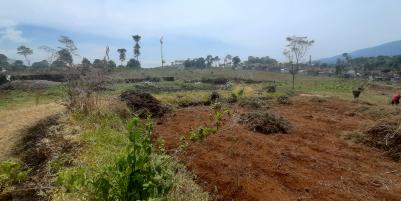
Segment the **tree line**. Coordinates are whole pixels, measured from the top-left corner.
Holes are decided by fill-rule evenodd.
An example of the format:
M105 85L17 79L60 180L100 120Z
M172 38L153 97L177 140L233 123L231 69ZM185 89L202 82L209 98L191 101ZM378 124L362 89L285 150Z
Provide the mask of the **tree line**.
M212 67L219 67L220 65L221 58L218 56L207 55L205 58L201 57L192 59L189 59L185 60L184 65L185 68L200 68L200 69ZM224 57L223 62L224 60L223 66L226 67L228 66L233 67L237 67L241 62L241 60L238 55L234 57L229 54Z
M137 35L132 36L134 41L133 52L134 57L127 61L126 65L123 65L127 57L127 50L123 48L116 50L119 55L120 65L117 65L114 61L109 58L109 47L107 46L103 59L95 59L92 64L88 58L84 57L83 56L80 64L74 65L74 56L82 57L77 53L78 49L72 39L67 36L60 36L57 42L61 43L61 47L55 48L44 46L39 47L39 49L47 53L47 59L32 63L30 57L34 52L32 48L22 45L17 48L17 54L18 54L24 57L25 63L21 60L16 60L10 64L8 58L5 54L0 54L0 70L16 70L39 69L51 69L74 68L78 68L86 70L90 68L106 69L110 69L118 67L123 67L137 69L141 68L141 64L139 60L141 46L140 45L141 36Z
M335 66L334 64L336 70L336 74L342 74L349 70L353 70L357 73L365 74L372 71L377 71L388 72L393 71L401 73L401 55L393 56L387 56L367 57L363 57L353 58L347 53L343 53L341 58L337 59Z

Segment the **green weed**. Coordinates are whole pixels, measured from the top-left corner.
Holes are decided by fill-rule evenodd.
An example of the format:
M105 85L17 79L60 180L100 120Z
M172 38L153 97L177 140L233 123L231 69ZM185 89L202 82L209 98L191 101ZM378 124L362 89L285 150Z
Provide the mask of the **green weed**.
M0 189L7 186L17 182L20 182L26 179L30 171L30 169L25 169L21 161L11 159L13 160L7 160L0 162Z

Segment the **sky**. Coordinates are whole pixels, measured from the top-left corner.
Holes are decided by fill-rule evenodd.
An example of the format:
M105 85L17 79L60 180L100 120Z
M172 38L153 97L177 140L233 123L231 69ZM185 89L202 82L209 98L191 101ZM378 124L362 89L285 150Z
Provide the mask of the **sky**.
M137 34L142 36L140 61L144 67L160 66L160 36L164 37L164 51L165 59L168 63L177 60L212 55L222 58L228 54L245 59L249 56L268 56L284 62L283 50L286 44L285 38L289 36L305 36L316 41L309 53L315 59L327 57L396 40L401 40L401 0L395 0L253 0L127 0L0 0L0 53L14 59L24 59L16 53L16 48L21 45L25 45L35 50L31 60L37 61L47 59L47 54L37 48L44 45L56 48L61 45L56 41L62 35L68 36L75 41L79 55L92 59L104 57L106 46L110 46L110 57L118 62L117 48L127 48L127 57L133 57L133 41L131 36ZM80 62L82 58L76 57L74 62Z

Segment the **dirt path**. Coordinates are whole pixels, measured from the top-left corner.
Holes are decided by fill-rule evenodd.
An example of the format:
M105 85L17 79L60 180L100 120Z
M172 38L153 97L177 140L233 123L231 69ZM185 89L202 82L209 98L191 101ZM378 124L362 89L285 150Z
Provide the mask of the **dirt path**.
M289 134L267 135L251 132L229 119L225 120L221 131L211 135L201 142L190 143L183 154L178 154L178 158L199 176L201 185L215 196L215 200L281 200L285 201L302 200L359 200L363 201L378 200L401 200L401 165L388 159L378 150L358 144L349 144L339 136L345 131L352 131L371 123L370 119L353 112L353 103L336 100L321 103L311 102L306 97L300 97L293 105L285 106L276 106L272 109L291 121L295 126ZM164 139L167 150L173 153L179 145L179 140L182 135L188 136L189 131L198 126L210 124L209 108L204 107L181 109L167 116L162 124L156 126L155 135Z
M25 106L21 108L15 109L4 109L0 110L0 160L7 159L12 154L13 148L17 142L21 139L23 130L35 124L40 120L63 110L63 106L56 103L51 103L47 104L42 104L37 106L33 106L29 107Z

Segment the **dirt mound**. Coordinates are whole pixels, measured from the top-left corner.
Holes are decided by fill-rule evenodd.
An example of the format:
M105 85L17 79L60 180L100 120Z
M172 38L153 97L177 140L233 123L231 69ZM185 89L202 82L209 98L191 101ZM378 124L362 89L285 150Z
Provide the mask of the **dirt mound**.
M251 112L249 113L245 113L240 115L238 122L247 126L249 130L255 131L266 134L281 133L288 133L288 130L292 127L289 121L273 113L269 112Z
M60 85L61 83L62 82L58 82L43 80L16 80L7 83L0 86L0 89L7 90L21 90L40 89L46 89L51 87Z
M134 91L124 91L120 96L121 100L126 102L127 106L131 109L130 110L137 114L141 117L145 117L149 115L153 117L160 117L164 115L168 110L168 108L162 105L160 101L153 97L151 94Z
M401 158L401 125L399 121L382 121L370 128L364 133L366 134L365 143L366 143L372 146L386 151L386 154L398 162Z

